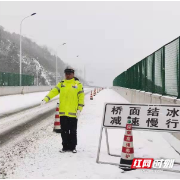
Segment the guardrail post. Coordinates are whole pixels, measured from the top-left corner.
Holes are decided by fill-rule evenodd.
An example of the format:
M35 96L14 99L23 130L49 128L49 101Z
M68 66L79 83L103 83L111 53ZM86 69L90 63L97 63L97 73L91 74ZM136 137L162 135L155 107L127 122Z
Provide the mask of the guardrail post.
M162 95L165 95L165 47L164 45L162 52Z
M152 67L152 93L156 92L155 91L155 53L153 53Z
M179 44L178 49L179 47L179 52L177 58L178 56L177 61L177 69L178 75L177 73L178 87L178 97L176 98L180 99L180 37L178 38L179 40Z
M139 67L139 90L143 91L142 90L142 62L140 62L138 63Z
M145 72L145 87L144 88L146 93L148 90L147 84L148 86L147 79L147 58L145 58L144 62L144 66L145 70L144 68Z

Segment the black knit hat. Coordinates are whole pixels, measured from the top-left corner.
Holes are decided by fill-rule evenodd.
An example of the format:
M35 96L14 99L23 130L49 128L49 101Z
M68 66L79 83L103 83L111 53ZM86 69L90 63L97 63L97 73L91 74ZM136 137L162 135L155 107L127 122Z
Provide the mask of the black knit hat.
M74 69L70 68L66 68L64 71L64 73L74 73Z

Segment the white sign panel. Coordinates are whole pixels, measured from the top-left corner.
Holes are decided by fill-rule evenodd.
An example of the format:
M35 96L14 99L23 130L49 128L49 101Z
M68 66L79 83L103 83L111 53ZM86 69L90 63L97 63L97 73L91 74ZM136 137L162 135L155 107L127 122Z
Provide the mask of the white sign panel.
M126 125L127 121L127 117L130 116L132 120L133 129L142 129L146 130L147 129L151 130L164 131L180 131L180 106L174 105L167 105L137 104L124 104L106 103L105 106L103 124L104 127L111 127L124 128Z

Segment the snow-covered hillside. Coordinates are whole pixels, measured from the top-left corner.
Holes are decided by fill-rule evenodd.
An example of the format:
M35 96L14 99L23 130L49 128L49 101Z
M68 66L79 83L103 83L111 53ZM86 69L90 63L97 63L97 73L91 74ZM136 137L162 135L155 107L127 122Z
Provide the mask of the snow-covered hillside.
M37 84L37 75L38 77L38 84L41 85L54 85L55 83L55 74L56 64L55 62L56 58L54 54L52 54L46 46L41 47L31 40L25 37L22 37L22 73L25 74L31 75L35 77L35 84ZM1 25L0 28L0 64L1 64L0 68L0 72L20 73L19 72L19 38L20 38L18 34L12 33L12 34L4 30L4 29ZM63 76L66 65L59 57L58 60L58 75L60 78Z

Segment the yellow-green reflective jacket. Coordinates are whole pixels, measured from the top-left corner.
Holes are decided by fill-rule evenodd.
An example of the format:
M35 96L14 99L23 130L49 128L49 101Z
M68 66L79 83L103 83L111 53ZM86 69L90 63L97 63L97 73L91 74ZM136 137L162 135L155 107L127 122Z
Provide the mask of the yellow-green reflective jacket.
M82 84L77 80L75 80L74 78L70 80L64 80L58 83L55 88L52 89L49 93L44 99L47 102L59 94L60 94L59 99L59 115L62 116L76 117L76 114L77 110L82 110L84 105L84 92Z

